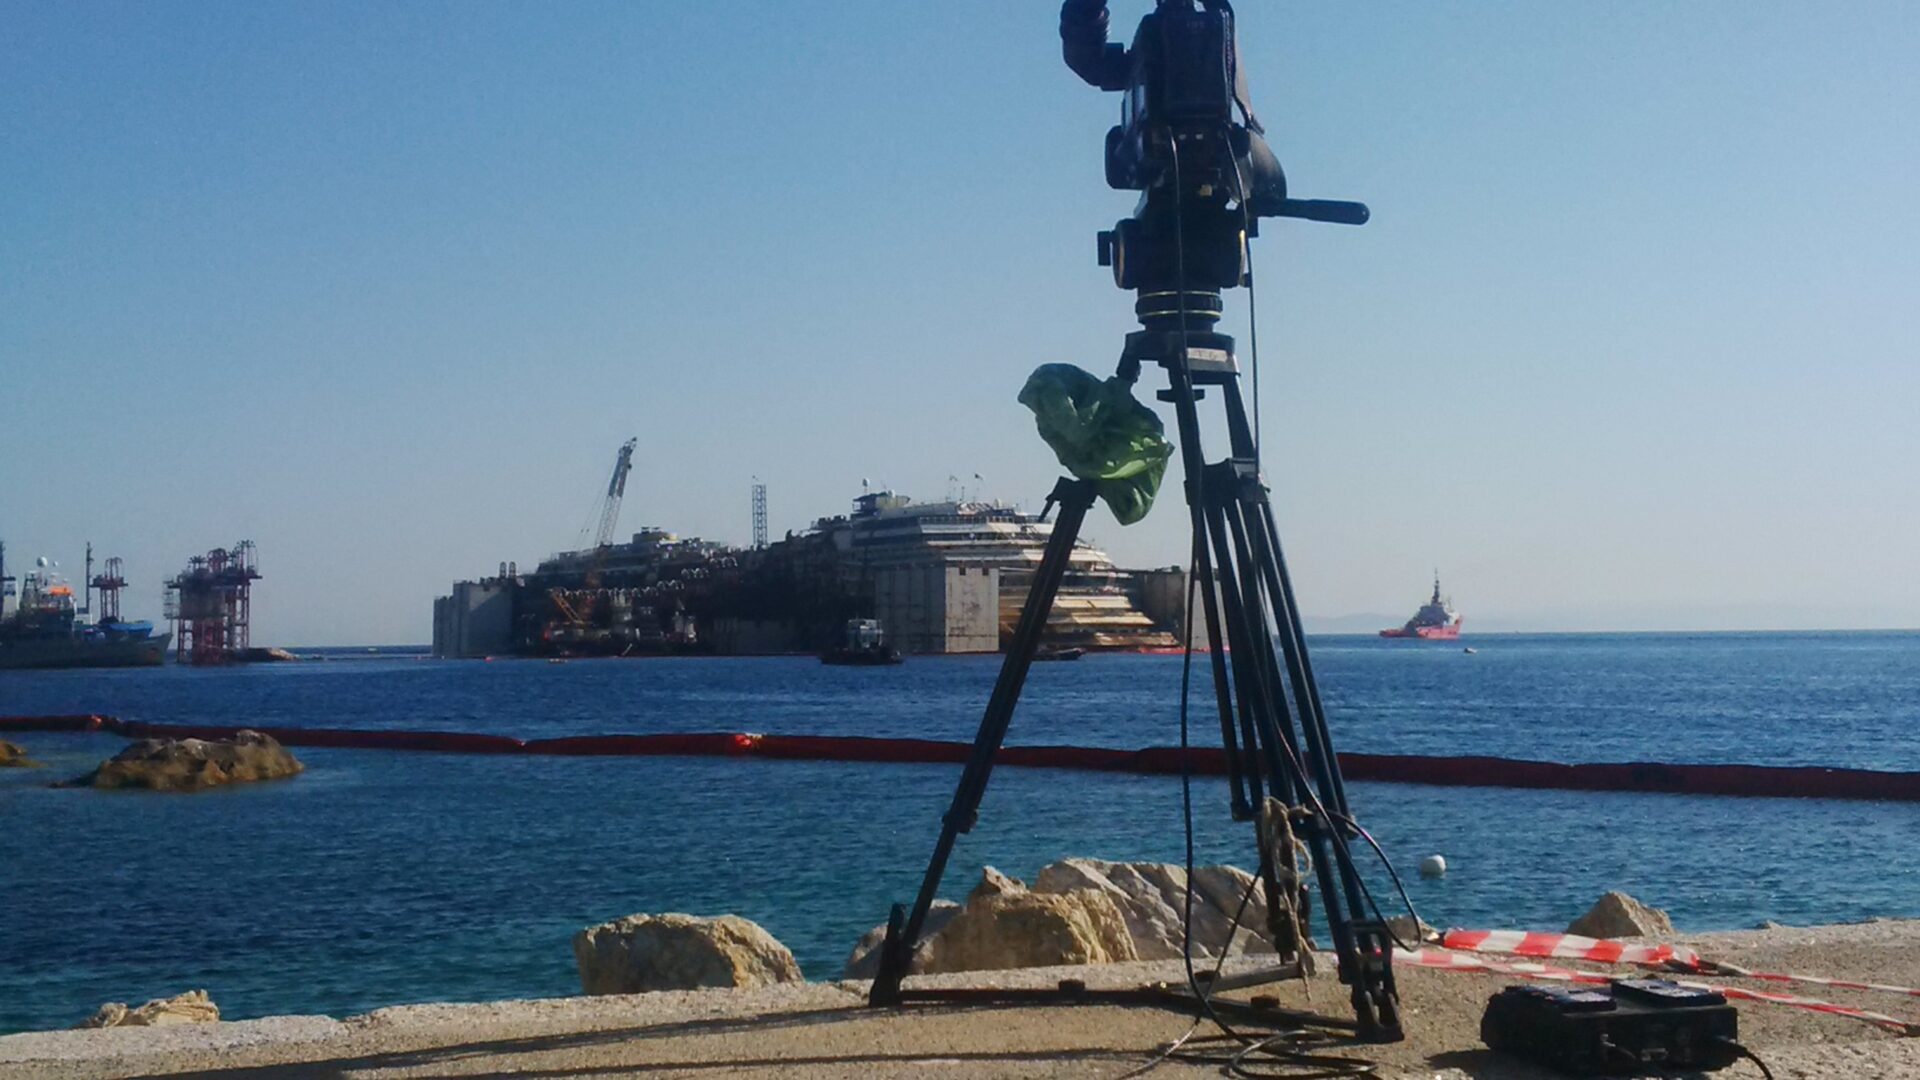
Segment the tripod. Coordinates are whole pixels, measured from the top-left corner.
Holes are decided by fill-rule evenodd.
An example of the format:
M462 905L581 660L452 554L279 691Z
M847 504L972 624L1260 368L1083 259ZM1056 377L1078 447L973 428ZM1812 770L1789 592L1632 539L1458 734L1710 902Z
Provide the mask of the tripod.
M1163 367L1170 386L1158 396L1174 406L1194 542L1194 558L1235 820L1254 820L1278 804L1310 853L1342 982L1350 987L1354 1033L1368 1042L1402 1039L1386 926L1361 914L1370 904L1346 842L1357 833L1322 710L1239 382L1232 337L1214 332L1223 305L1218 290L1142 290L1135 306L1142 329L1128 333L1117 370L1133 382L1147 363ZM894 905L869 1002L889 1006L915 1000L953 1000L953 994L901 987L957 838L975 825L981 800L1094 493L1093 482L1062 478L1047 501L1060 510L914 904ZM1306 891L1291 884L1292 841L1276 845L1263 827L1259 872L1283 964L1270 973L1213 983L1214 990L1288 977L1312 962L1309 947L1293 924L1279 926L1279 913L1303 909ZM1220 392L1230 449L1226 459L1208 464L1201 448L1198 406L1208 387ZM1191 586L1185 622L1192 619Z

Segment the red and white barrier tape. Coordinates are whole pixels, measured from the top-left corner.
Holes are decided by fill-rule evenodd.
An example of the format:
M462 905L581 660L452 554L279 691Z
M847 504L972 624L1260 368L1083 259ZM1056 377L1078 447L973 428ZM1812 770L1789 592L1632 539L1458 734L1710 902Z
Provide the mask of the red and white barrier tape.
M1447 949L1508 954L1531 957L1584 960L1603 963L1627 963L1660 966L1676 963L1691 969L1698 967L1701 961L1697 953L1686 947L1666 944L1641 945L1574 935L1501 930L1491 931L1473 931L1454 929L1443 933L1440 946Z
M1457 971L1479 971L1536 979L1597 984L1610 983L1611 977L1604 973L1554 967L1526 961L1504 962L1437 949L1425 948L1416 950L1394 950L1394 962ZM1716 992L1730 998L1759 1001L1860 1020L1877 1025L1902 1035L1920 1035L1920 1025L1884 1014L1813 999L1751 990L1725 985L1676 980L1679 985Z
M1575 959L1604 963L1628 963L1671 970L1678 969L1697 974L1741 977L1773 982L1800 983L1841 989L1887 993L1920 998L1920 989L1789 973L1759 972L1729 964L1708 960L1685 946L1660 944L1642 945L1564 934L1511 931L1471 931L1454 929L1443 933L1440 943L1441 948L1545 958Z
M1702 973L1740 977L1773 982L1803 983L1841 989L1887 993L1911 997L1920 997L1920 990L1896 986L1789 973L1758 972L1721 962L1704 961L1699 969Z

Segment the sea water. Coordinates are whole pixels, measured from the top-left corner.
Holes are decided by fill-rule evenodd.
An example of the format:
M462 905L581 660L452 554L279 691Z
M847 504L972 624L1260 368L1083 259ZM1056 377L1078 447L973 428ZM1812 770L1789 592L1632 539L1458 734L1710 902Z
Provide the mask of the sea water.
M959 767L694 758L564 758L299 749L308 770L296 779L185 795L48 789L48 781L80 774L125 744L109 735L15 735L48 769L0 771L0 1032L71 1025L98 1005L207 988L229 1018L307 1012L345 1014L402 1002L566 995L579 990L569 940L580 927L634 912L739 913L791 946L809 978L836 978L854 941L915 891ZM1560 761L1742 762L1920 770L1920 633L1477 636L1472 646L1328 636L1311 643L1338 748L1369 753L1486 754ZM1560 929L1607 889L1623 889L1668 910L1684 930L1920 915L1920 804L1351 784L1352 807L1400 868L1423 918L1440 925ZM893 669L830 668L808 658L446 662L388 652L328 650L315 662L224 669L0 673L0 714L99 712L147 722L481 730L527 738L622 732L729 731L970 739L997 671L997 657L914 658ZM1020 876L1065 855L1178 861L1182 856L1180 779L1006 767L995 772L976 830L960 841L945 892L960 898L986 863ZM1130 747L1177 743L1180 657L1094 656L1035 667L1008 741ZM1202 861L1252 861L1250 828L1228 821L1223 781L1194 781L1198 853ZM1194 663L1193 740L1218 744L1204 656ZM1426 854L1444 853L1451 872L1433 881L1409 873Z

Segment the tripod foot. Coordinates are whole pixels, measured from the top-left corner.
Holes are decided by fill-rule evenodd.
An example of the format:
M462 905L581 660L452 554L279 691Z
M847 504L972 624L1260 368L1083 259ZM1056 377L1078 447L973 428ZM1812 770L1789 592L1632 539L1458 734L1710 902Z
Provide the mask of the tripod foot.
M1363 1042L1381 1044L1403 1041L1406 1035L1400 1021L1395 996L1382 985L1370 989L1356 986L1351 997L1356 1018L1356 1035Z
M911 959L910 949L902 942L907 913L904 905L897 903L891 906L886 934L881 946L879 967L869 992L868 1005L875 1007L892 1007L902 1004L901 984Z

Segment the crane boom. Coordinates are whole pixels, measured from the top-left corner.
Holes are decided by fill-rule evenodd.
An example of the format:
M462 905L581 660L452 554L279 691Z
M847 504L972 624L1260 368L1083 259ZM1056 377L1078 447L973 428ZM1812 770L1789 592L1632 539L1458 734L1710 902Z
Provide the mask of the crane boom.
M631 459L637 444L637 438L630 438L620 447L609 483L595 539L595 549L610 545L617 522L628 475L631 470Z

